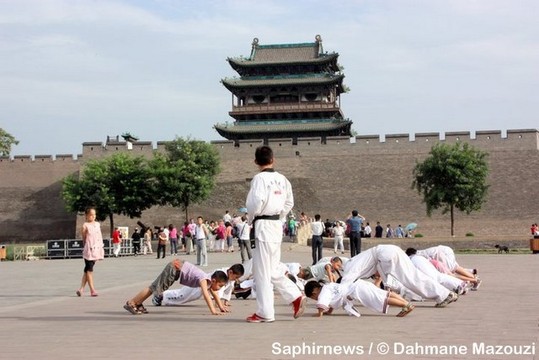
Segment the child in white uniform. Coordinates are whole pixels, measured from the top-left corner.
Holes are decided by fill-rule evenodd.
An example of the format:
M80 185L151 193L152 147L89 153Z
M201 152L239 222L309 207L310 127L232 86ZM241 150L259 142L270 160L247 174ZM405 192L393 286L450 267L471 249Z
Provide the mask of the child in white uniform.
M351 283L358 279L363 279L371 277L378 271L384 282L388 282L388 275L392 276L399 281L402 285L424 298L437 301L436 307L444 307L450 303L456 301L459 296L455 293L451 292L415 268L408 256L398 247L394 245L378 245L353 257L347 264L345 268L345 273L342 278L342 283Z
M453 276L443 273L439 272L431 262L427 259L425 257L413 254L413 252L407 250L407 254L408 254L412 262L416 268L448 289L455 292L460 295L464 294L467 290L466 282L460 280Z
M349 315L358 317L361 315L353 305L353 300L358 301L366 307L376 312L387 314L389 305L402 307L401 311L397 314L397 317L404 317L414 309L414 305L408 302L399 295L392 292L383 290L377 287L372 283L360 279L355 282L350 284L343 284L331 283L323 285L315 281L309 281L305 286L305 293L307 297L317 300L318 318L326 314L331 314L334 309L343 307Z
M177 289L170 289L165 291L160 305L167 306L175 306L182 305L201 298L202 296L202 291L200 287L195 288L184 286ZM223 302L224 306L229 306L229 304L236 280L244 274L244 267L240 264L236 264L228 268L217 269L207 275L211 278L212 274L218 271L221 271L227 274L228 278L228 282L217 292L218 296Z
M433 247L422 250L417 250L417 254L426 258L436 260L442 263L453 273L462 280L471 282L473 286L472 290L477 290L481 284L481 280L472 273L459 265L456 259L453 249L447 246L441 245ZM408 248L414 250L416 249L410 248Z
M217 271L211 275L211 278L205 273L194 265L188 262L182 262L177 258L166 265L164 269L152 283L150 286L146 287L125 303L124 309L134 315L144 314L149 313L143 305L143 303L146 299L153 295L152 301L155 304L161 301L163 293L176 281L185 286L193 288L200 288L203 296L210 311L214 315L219 315L228 312L228 308L222 304L218 295L217 291L228 282L227 274L221 271ZM215 302L219 311L215 307L212 298Z
M322 258L317 264L304 268L300 268L298 275L299 278L306 280L313 278L317 281L333 282L337 282L337 280L340 276L340 272L343 266L342 261L339 257L335 257L326 262L322 261Z

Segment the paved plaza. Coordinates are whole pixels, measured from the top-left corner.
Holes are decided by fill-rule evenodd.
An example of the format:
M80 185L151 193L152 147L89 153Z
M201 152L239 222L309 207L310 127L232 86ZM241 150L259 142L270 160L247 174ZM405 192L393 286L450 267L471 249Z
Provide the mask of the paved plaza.
M83 259L0 262L0 359L235 359L328 359L345 358L362 359L539 359L539 255L456 255L461 266L478 268L483 283L478 292L472 292L445 308L435 308L432 302L416 303L417 307L407 318L394 317L399 310L391 307L389 315L380 315L360 306L361 318L349 317L340 309L334 315L315 318L314 302L310 299L304 316L294 321L291 307L276 296L276 322L267 324L247 324L244 319L255 310L255 300L232 300L232 313L212 317L202 299L181 307L155 307L147 300L149 314L134 316L122 309L125 301L151 282L171 258L157 259L152 255L134 257L108 258L95 265L95 281L100 297L93 298L85 294L81 299L75 295L83 271ZM284 243L282 257L284 262L310 263L310 248ZM239 253L210 253L208 270L229 265L239 260ZM183 259L195 263L195 255L179 255ZM324 249L326 257L334 254L331 250Z

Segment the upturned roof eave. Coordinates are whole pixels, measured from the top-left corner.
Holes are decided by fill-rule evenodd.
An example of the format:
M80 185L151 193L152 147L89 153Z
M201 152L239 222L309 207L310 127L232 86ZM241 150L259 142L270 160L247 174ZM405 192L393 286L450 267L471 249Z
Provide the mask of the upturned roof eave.
M230 57L226 59L232 67L237 66L238 68L247 67L270 66L283 66L301 64L308 64L319 63L317 64L329 63L337 59L339 55L338 53L331 53L331 54L320 56L316 58L310 59L296 59L288 61L260 61L252 60L249 58L232 58Z

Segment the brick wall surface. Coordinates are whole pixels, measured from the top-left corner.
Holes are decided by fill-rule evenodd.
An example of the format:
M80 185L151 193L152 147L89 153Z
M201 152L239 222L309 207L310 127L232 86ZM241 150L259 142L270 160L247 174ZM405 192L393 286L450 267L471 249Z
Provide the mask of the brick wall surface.
M447 133L442 141L437 133L415 134L413 141L408 134L386 135L382 142L379 136L358 136L352 144L348 138L335 137L322 144L319 138L303 139L296 146L286 139L271 141L276 157L275 168L290 178L295 194L295 212L305 211L310 217L319 212L323 219L344 219L352 209L358 209L373 225L377 221L394 226L415 222L419 224L417 232L427 235L449 235L450 228L449 217L438 212L428 219L420 196L411 187L413 166L427 156L432 145L439 141L449 142L464 141L489 153L490 174L489 179L490 189L487 201L482 210L468 215L456 212L456 232L458 236L470 232L479 235L511 234L527 237L531 223L539 221L539 189L536 172L539 165L538 130L510 130L504 138L499 131L477 132L475 139L467 132ZM4 158L0 158L0 219L3 229L0 241L36 240L76 237L84 217L66 213L60 194L62 177L78 172L89 159L100 158L119 151L127 151L124 143L104 144L91 142L83 144L83 154L75 157L69 155ZM189 217L201 215L208 219L218 219L228 208L232 213L244 205L250 179L258 171L253 162L255 149L262 141L241 141L237 147L231 141L217 141L212 143L220 155L222 169L212 196L202 204L189 208ZM149 225L181 224L187 218L184 210L165 207L155 207L143 213L141 221ZM155 148L148 142L134 143L131 153L148 157L156 150L163 151L162 141ZM137 220L115 215L115 225L134 227ZM105 234L110 232L106 221L102 226Z

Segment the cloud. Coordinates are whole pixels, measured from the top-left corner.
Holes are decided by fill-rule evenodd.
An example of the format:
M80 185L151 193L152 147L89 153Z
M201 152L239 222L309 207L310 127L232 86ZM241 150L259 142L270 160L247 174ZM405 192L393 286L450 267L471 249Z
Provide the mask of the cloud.
M218 81L236 75L226 61L226 57L249 56L253 37L258 37L261 44L312 42L316 34L322 35L324 50L340 53L339 63L344 66L345 83L352 91L341 98L344 114L354 121L354 128L361 134L470 130L490 128L536 127L539 48L539 25L535 17L539 6L536 1L472 0L405 0L401 1L373 0L329 2L325 1L184 1L166 0L144 1L101 1L22 0L0 2L0 108L0 125L21 140L13 153L20 154L79 152L81 142L104 140L106 136L130 131L144 140L158 141L186 133L205 140L219 139L211 125L230 120L231 95ZM55 140L45 144L39 141L40 135Z

